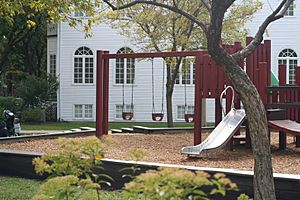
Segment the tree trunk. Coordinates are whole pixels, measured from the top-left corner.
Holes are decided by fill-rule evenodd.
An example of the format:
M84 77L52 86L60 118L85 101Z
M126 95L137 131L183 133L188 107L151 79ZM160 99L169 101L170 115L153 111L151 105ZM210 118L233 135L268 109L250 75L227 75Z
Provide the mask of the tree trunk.
M223 66L227 75L232 82L234 88L238 93L241 100L244 106L246 112L249 125L253 156L254 156L254 195L255 199L261 200L276 199L275 193L275 189L273 177L273 173L268 131L266 115L264 106L262 102L259 94L257 90L245 72L240 67L232 57L223 49L219 48L217 51L210 49L210 53L213 59Z
M166 96L167 118L167 126L170 127L174 127L173 118L172 100L173 91L174 87L174 84L172 84L172 71L170 66L167 66L167 75L166 92Z

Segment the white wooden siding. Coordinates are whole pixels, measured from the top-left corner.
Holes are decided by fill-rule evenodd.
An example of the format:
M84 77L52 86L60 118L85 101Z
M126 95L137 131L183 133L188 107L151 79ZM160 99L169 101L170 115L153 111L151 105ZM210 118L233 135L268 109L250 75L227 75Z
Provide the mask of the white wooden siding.
M58 43L58 66L61 66L59 71L60 89L59 111L61 109L60 118L67 121L75 120L74 115L74 104L93 104L94 113L93 114L93 120L95 120L95 115L96 101L95 96L96 72L94 77L94 84L88 85L77 85L73 84L73 56L76 49L82 46L86 46L92 50L94 54L94 63L96 63L96 50L108 50L112 53L116 53L121 47L129 47L136 52L138 48L127 38L120 35L117 31L112 29L107 25L102 24L98 25L93 28L94 36L86 39L83 33L75 29L71 28L65 23L60 23L58 31L58 41L48 37L48 54L57 47L53 44ZM277 64L277 58L280 51L286 48L291 48L300 56L300 47L299 36L300 24L298 20L300 14L299 5L299 0L296 0L295 16L291 17L286 17L272 24L268 28L268 38L266 34L264 39L272 39L272 70L276 76L278 69ZM136 61L134 92L134 121L151 121L152 105L151 80L151 61L146 60ZM115 106L122 104L122 85L115 84L115 60L110 60L109 93L109 121L116 121L115 116ZM155 93L156 111L160 112L161 106L162 70L162 59L155 59ZM246 25L250 30L251 35L255 34L259 26L266 17L271 11L268 2L264 0L264 5L262 10L255 14L252 20ZM173 113L174 119L176 122L177 110L177 105L184 105L184 85L175 85L173 97ZM206 105L206 121L210 122L214 122L214 100L208 98ZM194 105L194 86L187 86L187 105ZM130 104L131 94L131 85L125 85L125 104ZM279 1L271 1L273 9ZM94 73L96 70L96 66L94 66ZM164 108L165 113L167 108Z

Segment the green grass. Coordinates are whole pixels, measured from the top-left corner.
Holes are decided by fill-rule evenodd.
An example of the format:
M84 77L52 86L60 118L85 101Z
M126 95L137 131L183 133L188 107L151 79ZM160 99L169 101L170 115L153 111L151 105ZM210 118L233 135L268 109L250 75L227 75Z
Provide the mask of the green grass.
M77 128L86 126L95 128L95 122L47 122L49 123L35 124L21 123L22 129L23 130L69 130L73 128ZM139 126L154 127L167 127L167 124L164 122L144 122L139 123L133 122L110 122L109 125L109 129L117 129L125 127ZM175 128L176 127L193 127L193 123L185 123L181 122L183 123L174 123Z
M32 198L32 197L36 192L38 188L42 183L41 181L27 179L17 178L10 177L0 176L0 199L3 200L28 200Z
M30 200L35 194L38 190L39 186L44 182L35 180L19 178L12 177L0 176L0 199L3 200ZM120 191L100 191L105 199L110 200L125 200L122 196Z

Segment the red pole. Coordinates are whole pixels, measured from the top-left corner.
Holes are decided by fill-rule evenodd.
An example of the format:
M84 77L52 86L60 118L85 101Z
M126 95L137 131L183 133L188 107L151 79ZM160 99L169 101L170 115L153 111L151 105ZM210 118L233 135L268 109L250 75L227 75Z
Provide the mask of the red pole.
M268 80L267 79L267 63L265 62L260 62L259 65L259 74L260 84L258 89L260 93L261 98L264 104L268 103L267 102L267 94L266 96L265 88L267 85Z
M195 66L195 87L194 110L194 145L200 144L202 139L201 138L201 121L202 99L201 88L201 65L202 57L200 52L199 51L196 55Z
M106 58L104 60L103 81L103 132L101 133L106 134L108 134L108 117L109 111L108 113L109 107L109 60L110 59ZM109 54L109 51L104 51L105 54Z
M299 86L300 86L300 67L296 67L296 85ZM297 112L296 110L296 121L299 123L300 122L300 118L299 113L300 115L299 109L296 108ZM300 147L300 136L296 136L296 147ZM296 100L299 101L299 92L297 92L296 95Z
M99 139L103 134L103 93L103 51L97 51L97 74L96 79L97 77L96 86L96 135Z

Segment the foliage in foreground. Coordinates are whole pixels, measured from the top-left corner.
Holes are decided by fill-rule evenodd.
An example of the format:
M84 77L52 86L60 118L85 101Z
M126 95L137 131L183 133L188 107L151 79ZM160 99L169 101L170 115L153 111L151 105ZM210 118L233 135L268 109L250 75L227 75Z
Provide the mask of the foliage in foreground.
M224 174L216 174L212 177L208 174L204 172L199 171L195 173L187 170L168 168L161 168L158 170L150 170L145 173L138 176L132 182L125 184L125 192L126 196L130 199L179 199L209 199L209 195L214 195L219 194L225 196L227 190L236 190L237 188L236 184L232 183ZM206 187L206 192L203 191L204 187Z
M101 199L109 199L113 198L100 190L102 184L109 184L107 181L112 179L104 174L94 174L95 170L101 167L101 160L104 156L105 143L114 143L106 139L104 143L95 138L87 140L65 139L59 141L61 150L48 153L39 158L33 160L37 174L49 173L51 178L41 185L37 193L33 198L35 200L58 199L84 199L88 200ZM132 168L124 169L130 171L129 177L132 181L126 184L124 190L118 193L116 199L156 199L167 200L172 199L176 200L185 199L208 199L212 196L220 195L225 196L227 191L232 190L237 190L237 186L222 174L216 174L212 176L204 172L192 172L187 170L168 168L161 168L157 170L150 170L136 177L140 169L136 164ZM129 151L130 158L136 161L141 160L145 152L138 149ZM248 196L242 196L240 200L247 200ZM128 177L127 175L122 177Z

